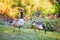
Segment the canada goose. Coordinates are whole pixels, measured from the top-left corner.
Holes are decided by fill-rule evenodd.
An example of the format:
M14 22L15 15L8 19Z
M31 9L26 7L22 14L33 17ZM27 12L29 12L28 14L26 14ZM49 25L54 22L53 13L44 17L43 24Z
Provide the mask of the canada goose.
M32 25L34 29L35 32L37 28L39 30L42 29L43 29L46 34L46 28L43 23L38 21L39 22L34 22L36 21L32 22L33 24Z
M14 27L15 28L19 28L19 30L20 32L20 27L21 29L22 25L24 25L23 13L23 10L21 8L20 12L21 16L20 14L20 19L13 20L12 24ZM15 32L15 29L14 30Z

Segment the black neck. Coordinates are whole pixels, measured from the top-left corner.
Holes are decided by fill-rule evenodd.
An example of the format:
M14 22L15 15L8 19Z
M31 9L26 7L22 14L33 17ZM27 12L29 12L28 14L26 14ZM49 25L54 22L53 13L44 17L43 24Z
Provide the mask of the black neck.
M23 18L23 12L21 12L20 18Z
M21 8L20 13L20 18L23 19L23 10Z

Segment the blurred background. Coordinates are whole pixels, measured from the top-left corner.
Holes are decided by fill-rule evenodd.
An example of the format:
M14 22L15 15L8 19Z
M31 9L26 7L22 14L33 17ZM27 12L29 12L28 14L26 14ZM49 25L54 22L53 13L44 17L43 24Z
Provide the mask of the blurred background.
M24 11L24 19L26 24L24 25L28 28L31 27L31 22L34 21L39 21L43 22L49 32L50 31L60 32L60 0L0 0L0 25L5 25L6 24L7 26L6 22L8 22L12 20L19 19L20 15L20 9L22 8ZM4 24L4 22L5 22L5 23Z
M60 0L0 0L0 40L60 40ZM19 19L21 14L20 15L20 10L23 9L24 17L23 15L25 23L24 24L20 30L20 31L19 33L18 31L19 29L16 28L15 31L17 32L13 32L14 28L10 22L16 19ZM38 30L37 29L35 33L34 30L30 27L34 27L32 25L33 20L34 21L38 22L36 21L41 22L42 22L46 28L47 32L46 35L41 29L40 31Z

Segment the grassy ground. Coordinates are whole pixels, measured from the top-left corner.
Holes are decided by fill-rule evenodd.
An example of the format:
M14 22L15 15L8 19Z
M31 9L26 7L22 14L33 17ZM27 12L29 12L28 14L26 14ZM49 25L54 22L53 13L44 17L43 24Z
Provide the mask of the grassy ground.
M42 31L38 31L38 29L35 33L33 30L34 29L23 29L22 27L20 31L22 32L18 32L18 29L16 27L16 32L13 32L13 28L12 27L8 27L0 26L0 40L60 40L60 33L52 32L47 32L47 34L43 34L45 33Z

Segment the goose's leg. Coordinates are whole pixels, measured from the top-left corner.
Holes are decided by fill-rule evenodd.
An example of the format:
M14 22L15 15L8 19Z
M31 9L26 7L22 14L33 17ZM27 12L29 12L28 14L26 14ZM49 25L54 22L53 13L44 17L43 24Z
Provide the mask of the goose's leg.
M20 31L20 26L19 28L19 33Z
M46 28L44 31L46 35Z
M40 29L38 29L39 31L40 33Z
M15 28L14 26L13 32L15 32Z
M36 28L34 28L34 32L36 32Z

